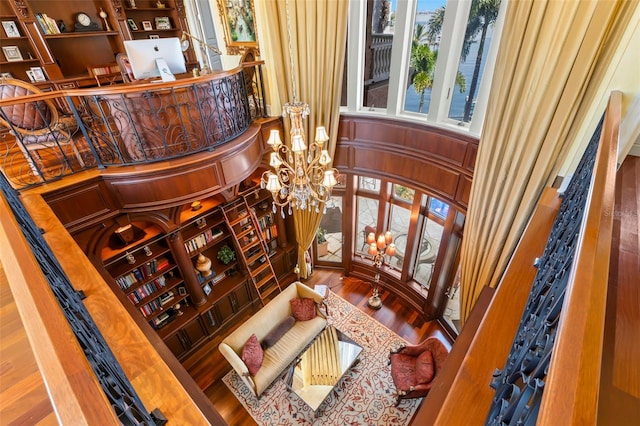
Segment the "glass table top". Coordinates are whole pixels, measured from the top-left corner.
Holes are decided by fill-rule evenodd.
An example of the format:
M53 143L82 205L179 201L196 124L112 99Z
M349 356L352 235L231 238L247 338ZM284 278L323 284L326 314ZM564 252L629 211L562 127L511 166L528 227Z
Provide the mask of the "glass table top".
M308 349L300 355L290 369L286 378L286 383L290 390L300 397L315 413L342 377L357 361L363 348L329 324Z

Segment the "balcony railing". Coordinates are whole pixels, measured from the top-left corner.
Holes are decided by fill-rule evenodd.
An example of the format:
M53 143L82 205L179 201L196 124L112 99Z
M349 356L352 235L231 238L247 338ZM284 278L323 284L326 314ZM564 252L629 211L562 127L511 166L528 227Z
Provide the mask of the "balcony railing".
M34 94L0 100L0 119L9 132L0 146L3 172L15 188L22 188L39 184L90 168L147 163L176 158L206 150L211 150L234 139L248 129L253 120L266 116L261 66L262 62L251 62L230 71L166 83L112 86L105 88Z

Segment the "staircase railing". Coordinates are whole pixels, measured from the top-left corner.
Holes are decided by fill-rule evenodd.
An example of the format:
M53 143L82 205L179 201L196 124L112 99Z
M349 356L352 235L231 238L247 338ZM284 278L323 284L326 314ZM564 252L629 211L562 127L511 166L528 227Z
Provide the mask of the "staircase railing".
M598 133L585 153L582 165L565 194L549 240L550 244L536 263L538 270L533 267L534 261L542 252L532 250L545 232L542 219L554 214L553 201L547 192L540 203L491 302L470 338L464 337L465 347L453 347L450 358L454 361L446 363L425 402L414 420L426 424L596 424L604 326L604 321L613 218L616 160L621 94L613 92ZM466 324L458 340L465 335Z
M202 151L211 150L234 139L246 131L254 120L267 117L261 68L263 61L244 63L233 70L165 83L120 85L90 89L56 91L28 96L0 99L0 118L10 122L3 108L15 105L44 105L44 101L51 102L59 108L59 117L65 117L38 130L38 148L34 142L34 136L27 136L13 128L5 129L4 144L0 136L0 155L2 171L16 189L36 185L91 168L115 165L141 164L182 157ZM35 107L35 113L40 115L40 122L49 123L49 112Z

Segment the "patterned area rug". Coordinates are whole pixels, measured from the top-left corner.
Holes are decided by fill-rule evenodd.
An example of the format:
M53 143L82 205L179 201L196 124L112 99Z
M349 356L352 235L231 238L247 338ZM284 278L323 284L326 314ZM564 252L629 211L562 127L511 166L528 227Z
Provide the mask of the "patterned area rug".
M358 363L347 372L322 405L316 416L306 404L293 393L288 391L283 380L285 371L257 400L233 370L222 379L259 425L408 425L422 399L403 400L398 407L394 407L395 399L395 391L387 362L390 348L406 342L400 337L337 295L330 293L327 303L329 310L328 322L363 347Z

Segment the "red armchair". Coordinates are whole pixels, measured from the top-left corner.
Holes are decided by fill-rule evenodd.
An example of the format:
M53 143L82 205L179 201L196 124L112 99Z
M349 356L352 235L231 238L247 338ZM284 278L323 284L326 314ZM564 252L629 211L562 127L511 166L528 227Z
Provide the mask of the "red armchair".
M396 407L402 399L423 397L427 395L432 385L433 380L441 368L448 355L450 349L449 345L444 343L439 339L435 337L429 337L419 344L403 346L392 350L389 356L389 362L391 366L391 374L397 392Z

